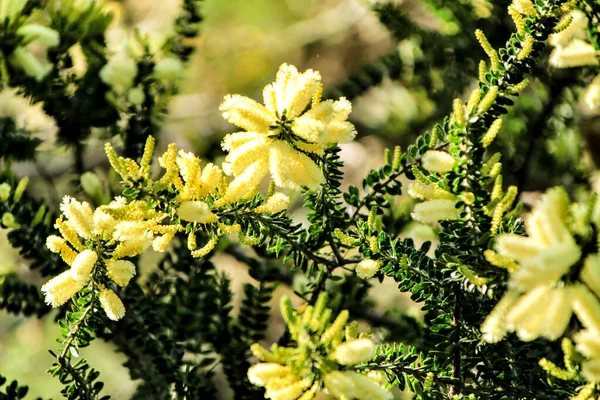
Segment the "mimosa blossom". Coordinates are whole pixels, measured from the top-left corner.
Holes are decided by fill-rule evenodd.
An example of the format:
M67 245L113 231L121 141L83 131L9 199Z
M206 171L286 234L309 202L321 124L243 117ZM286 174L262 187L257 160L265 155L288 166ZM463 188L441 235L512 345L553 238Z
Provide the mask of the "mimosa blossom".
M244 130L225 136L222 146L229 153L223 165L224 172L237 178L229 185L232 190L225 195L233 200L238 200L246 192L254 190L265 176L270 175L277 186L299 190L304 187L311 189L317 188L324 178L323 174L315 160L315 156L321 155L325 149L338 143L350 142L356 134L355 128L347 119L352 109L350 102L344 98L321 101L322 86L320 74L310 69L300 74L294 66L283 64L278 71L275 82L266 86L263 93L264 105L246 97L238 95L227 95L220 108L225 119ZM244 186L244 190L236 189Z

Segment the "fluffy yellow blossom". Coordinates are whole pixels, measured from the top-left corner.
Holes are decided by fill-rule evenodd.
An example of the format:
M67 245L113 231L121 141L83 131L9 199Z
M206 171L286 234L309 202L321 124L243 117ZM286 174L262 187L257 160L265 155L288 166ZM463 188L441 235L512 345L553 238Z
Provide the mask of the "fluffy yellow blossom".
M77 234L83 238L88 239L92 236L93 214L91 207L87 202L80 202L66 195L61 204L60 208L62 212L67 219L70 226Z
M552 340L558 339L564 332L574 313L584 327L595 332L600 332L600 301L597 296L600 291L600 255L594 254L586 256L578 276L579 282L564 282L564 278L572 273L572 267L580 264L582 252L569 228L574 214L579 208L570 204L567 194L563 189L556 188L548 191L535 205L532 211L525 219L526 237L513 234L500 235L497 239L496 248L497 254L487 251L486 258L496 265L510 267L509 290L484 322L481 328L484 340L497 343L507 332L513 331L523 340L527 341L542 337ZM583 341L586 334L580 334Z
M284 379L289 376L293 376L290 368L276 363L259 363L250 367L248 371L248 378L251 383L258 386L266 386L269 381L277 379Z
M323 380L326 388L328 392L336 398L341 399L354 399L356 390L353 380L343 372L339 371L333 371L324 376Z
M451 171L456 163L456 160L449 154L445 152L434 150L428 150L422 157L422 166L429 171L434 172L443 173Z
M425 223L435 223L444 220L456 220L460 219L461 210L456 207L457 200L443 199L435 199L416 204L411 215L413 219Z
M354 365L369 361L373 358L376 346L372 340L367 338L362 338L340 344L336 349L333 355L337 362L343 365Z
M47 238L46 244L50 251L60 254L63 259L72 268L49 281L42 289L46 295L46 301L54 306L60 306L90 282L96 264L105 265L107 277L120 286L125 286L135 274L135 264L120 258L137 256L148 248L156 237L161 238L171 234L169 241L178 230L179 226L160 224L166 215L150 208L142 201L128 202L120 196L106 206L102 206L93 211L90 205L67 196L61 205L62 214L56 221L56 226L62 237L52 235ZM114 315L120 315L118 302L110 302ZM111 296L107 294L109 301Z
M272 196L268 197L266 201L261 205L255 208L254 211L258 213L268 213L275 214L282 211L287 209L289 204L289 197L282 193L274 193Z
M249 191L255 190L263 177L269 174L278 186L291 188L299 190L303 187L316 188L325 177L311 155L320 155L328 146L351 141L356 134L354 127L347 119L351 111L351 103L345 99L321 101L322 86L319 73L309 69L302 74L292 65L284 64L280 68L274 83L267 85L263 93L265 106L243 96L235 95L226 96L220 108L225 119L246 131L227 135L223 141L223 148L229 152L223 167L226 173L235 177L229 189L237 191L240 186L246 186ZM239 179L249 183L245 185L238 183ZM237 193L232 198L241 196ZM251 169L252 173L246 173Z
M547 192L536 205L533 211L526 217L525 225L528 237L511 234L500 235L497 240L496 249L499 255L508 257L518 262L521 267L511 275L509 285L523 292L541 284L551 285L561 278L580 258L581 252L567 226L567 217L568 197L563 190L556 188Z
M108 260L106 263L107 273L108 277L115 282L118 286L126 286L135 274L135 266L132 262L124 260Z
M537 15L537 12L532 1L533 0L513 0L513 4L517 11L523 14L528 16Z
M46 241L46 246L53 252L59 254L65 263L71 266L77 255L77 253L68 245L67 241L60 237L55 235L50 235Z
M71 269L73 272L75 278L82 280L89 279L95 265L98 259L97 252L87 249L77 255L72 264Z
M116 321L121 319L125 313L125 308L120 298L111 290L106 288L101 288L99 295L99 300L102 307L109 319Z
M316 398L326 398L370 400L391 400L392 396L384 387L385 381L367 371L356 372L344 371L344 366L360 364L372 360L375 354L375 344L367 337L357 338L357 323L347 324L349 313L343 310L332 322L332 310L327 307L328 298L326 294L321 294L314 305L307 305L301 313L293 309L288 297L281 298L281 312L294 342L290 347L281 347L274 345L268 350L257 344L251 346L252 353L263 362L252 366L248 372L250 383L267 388L265 398L296 399L306 400Z
M72 270L68 270L58 275L47 282L42 286L41 290L44 294L46 303L54 307L62 306L65 303L85 286L87 282L84 280L76 278Z
M573 311L571 304L572 288L557 288L551 289L544 286L540 286L529 291L524 295L519 298L506 314L506 326L509 331L515 331L521 340L526 341L534 340L539 337L544 337L550 340L556 340L561 336L567 326Z
M358 277L362 279L369 279L373 277L377 273L381 266L381 262L369 259L361 260L357 265L355 270Z
M211 211L210 207L207 203L200 201L183 201L177 210L177 214L182 220L190 222L200 222L198 223L214 222L216 221L216 217Z

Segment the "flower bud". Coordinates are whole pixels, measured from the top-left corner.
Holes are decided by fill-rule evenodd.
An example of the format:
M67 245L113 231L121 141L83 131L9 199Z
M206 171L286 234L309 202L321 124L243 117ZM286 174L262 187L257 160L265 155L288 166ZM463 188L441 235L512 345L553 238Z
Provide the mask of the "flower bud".
M123 92L132 86L135 78L138 72L137 64L131 60L110 60L101 70L99 75L103 82L110 86L114 90L119 93Z
M362 279L369 279L373 277L377 272L380 268L381 265L379 261L369 259L365 259L358 264L356 268L356 275Z
M49 47L56 47L60 42L60 37L58 32L48 27L38 24L27 24L22 26L18 29L16 33L24 38L25 41L28 42L37 41Z
M7 212L2 215L2 217L1 221L3 226L7 228L17 228L20 226L19 225L16 221L13 214L9 212Z
M212 214L209 206L207 203L200 201L183 201L177 211L177 215L183 220L189 222L198 222L202 223L207 221L207 220Z
M96 174L92 172L86 172L80 176L80 182L83 190L88 197L96 204L102 204L105 197L104 189L102 183Z
M27 75L39 81L43 79L48 72L37 58L28 50L22 47L17 47L13 52L11 59L12 63L17 67L21 68L25 73Z
M116 321L120 319L124 316L125 312L125 308L121 300L113 291L109 289L104 288L100 291L99 298L101 305L109 319Z
M20 180L15 189L14 195L13 198L14 202L18 203L20 200L27 186L29 181L29 177L25 177Z
M4 182L5 183L0 184L0 201L7 201L10 196L11 192L11 187L8 183Z
M154 67L153 74L155 79L175 80L181 78L183 74L183 64L179 59L175 58L166 58L156 63Z
M372 359L374 355L376 346L371 339L365 338L342 343L337 347L334 353L334 357L339 364L346 365L354 365L366 362Z
M107 274L110 279L114 281L117 285L122 286L126 286L129 282L136 272L135 266L132 262L124 260L110 260L106 262Z

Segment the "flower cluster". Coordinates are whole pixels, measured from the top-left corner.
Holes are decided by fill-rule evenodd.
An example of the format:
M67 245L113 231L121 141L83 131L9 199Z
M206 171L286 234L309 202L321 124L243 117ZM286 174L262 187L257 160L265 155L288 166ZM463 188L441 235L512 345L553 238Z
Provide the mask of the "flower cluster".
M353 323L347 325L349 314L345 309L331 322L332 310L326 307L328 299L327 294L321 294L314 306L307 306L300 312L293 309L289 298L283 297L281 301L281 311L295 345L288 347L281 347L274 345L268 350L255 343L251 349L255 356L264 362L253 365L248 372L248 377L251 383L266 388L265 398L276 400L307 400L330 396L339 399L378 400L391 399L391 395L385 388L385 378L374 370L364 374L364 370L357 370L354 366L367 362L373 358L376 346L369 337L357 334L357 325Z
M136 201L128 202L120 196L108 205L100 207L93 211L90 205L67 196L61 205L62 214L56 221L55 227L59 230L60 236L52 235L47 238L46 244L51 251L59 254L70 269L53 278L42 287L47 303L55 307L62 305L82 289L90 285L92 290L98 290L100 302L110 319L118 320L123 316L125 310L123 304L112 290L105 287L108 282L105 277L118 286L126 286L135 274L135 266L128 258L135 257L160 240L161 234L165 234L165 228L159 223L167 216L150 209L144 202Z
M188 232L188 247L194 257L202 257L212 251L221 235L240 232L241 226L220 220L219 213L235 202L249 200L254 196L269 164L276 184L287 188L315 187L322 179L322 171L306 153L320 155L330 145L351 140L355 134L354 126L346 121L352 107L346 99L320 101L322 89L319 74L311 70L300 75L294 66L282 65L275 82L265 89L266 108L240 96L229 96L221 107L227 119L250 131L230 135L225 138L223 146L231 151L223 169L236 177L230 183L220 166L210 163L202 166L201 160L193 154L180 150L172 143L157 161L164 171L160 179L153 179L151 171L155 142L153 137L148 138L140 162L118 155L110 143L105 148L109 162L126 187L124 195L93 211L89 204L66 197L61 207L63 214L55 223L62 236L50 236L46 242L51 251L58 252L71 269L47 282L42 288L48 303L55 307L63 304L90 283L98 292L101 303L110 319L120 319L124 313L124 306L114 292L104 287L104 278L124 287L135 273L135 267L127 258L139 255L151 246L157 251L165 251L177 232ZM287 208L289 200L285 194L271 191L268 196L249 210L255 213L279 213ZM112 70L109 64L101 74L105 80L111 78L132 80L134 73ZM209 238L203 247L197 248L197 231L205 233ZM311 109L303 112L311 101Z
M485 256L490 262L511 271L508 290L481 327L484 340L492 343L501 340L507 332L514 331L521 340L528 341L543 337L553 341L562 336L574 312L585 329L574 336L577 350L590 359L582 364L582 373L589 381L600 381L600 354L597 350L600 346L600 257L597 253L584 254L577 240L589 239L592 231L584 227L591 222L598 223L598 206L571 204L565 191L560 188L554 188L546 193L538 202L525 221L527 237L511 234L498 235L495 252L489 249Z
M254 190L265 176L270 174L277 186L300 190L303 187L313 189L317 188L324 178L321 170L315 161L330 146L351 141L356 134L354 126L347 120L352 108L350 102L344 98L321 101L322 86L319 73L310 69L300 74L294 66L283 64L279 70L275 81L265 87L263 94L265 106L253 100L239 95L227 95L220 108L225 119L245 131L226 135L222 145L229 153L223 166L225 172L235 177L231 185L237 187L243 187L245 192Z
M246 199L253 196L255 192L240 193L240 188L228 183L220 166L208 162L203 168L200 159L192 153L177 149L176 144L170 144L164 154L158 158L159 164L165 171L157 181L151 178L151 165L154 149L154 139L150 136L146 143L144 154L139 164L134 160L119 156L110 144L106 144L106 152L112 167L121 177L127 186L151 204L156 210L161 209L169 216L168 225L163 225L165 233L153 247L158 251L165 251L175 234L180 231L188 231L188 246L194 257L200 257L209 253L216 246L219 235L237 233L241 230L238 224L227 224L219 219L218 214L235 200ZM251 210L256 213L277 213L286 209L290 199L282 193L272 193L259 205ZM209 234L210 238L203 248L197 248L196 233L200 229Z

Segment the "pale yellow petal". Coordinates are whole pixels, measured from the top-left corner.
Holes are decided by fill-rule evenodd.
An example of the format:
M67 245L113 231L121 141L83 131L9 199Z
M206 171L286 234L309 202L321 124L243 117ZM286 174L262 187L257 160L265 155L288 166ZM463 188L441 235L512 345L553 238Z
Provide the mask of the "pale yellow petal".
M273 179L277 186L301 190L303 186L312 189L318 188L324 177L320 168L307 156L295 150L288 144L284 142L276 142L271 145L270 150L269 166Z

